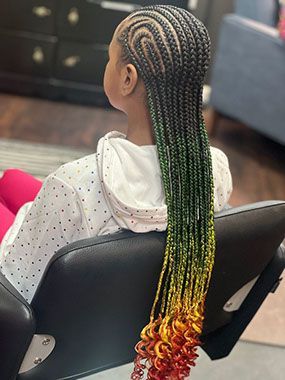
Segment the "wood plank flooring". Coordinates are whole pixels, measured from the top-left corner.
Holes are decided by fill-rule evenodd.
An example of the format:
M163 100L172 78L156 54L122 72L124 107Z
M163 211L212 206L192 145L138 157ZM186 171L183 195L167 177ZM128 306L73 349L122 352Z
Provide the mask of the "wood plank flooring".
M5 94L0 94L0 137L19 139L30 141L55 144L85 148L96 149L98 139L109 131L114 130L125 132L127 121L125 115L117 111L80 105L54 102L40 99L23 97ZM224 118L219 120L219 125L215 137L210 137L210 143L224 151L228 156L233 177L234 189L230 202L233 206L269 199L276 199L285 200L285 148L245 126L240 123ZM206 124L209 125L212 116L209 109L205 113Z

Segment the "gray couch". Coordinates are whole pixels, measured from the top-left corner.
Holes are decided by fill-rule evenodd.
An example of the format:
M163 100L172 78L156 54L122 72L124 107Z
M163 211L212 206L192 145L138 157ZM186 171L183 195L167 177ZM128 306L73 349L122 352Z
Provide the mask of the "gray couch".
M236 4L235 13L225 16L221 26L219 44L215 58L211 83L212 91L209 104L219 113L240 121L276 141L285 145L285 44L279 37L276 27L278 2L274 0L237 0Z

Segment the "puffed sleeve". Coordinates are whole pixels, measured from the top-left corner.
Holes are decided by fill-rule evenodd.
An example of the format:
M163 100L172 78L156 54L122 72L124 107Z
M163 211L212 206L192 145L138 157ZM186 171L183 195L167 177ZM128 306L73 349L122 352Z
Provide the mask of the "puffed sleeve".
M34 201L25 205L20 209L12 226L1 243L0 258L0 269L5 276L29 303L33 297L49 261L58 249L69 243L89 236L88 227L82 213L77 194L72 187L56 176L56 174L51 174L45 181L40 191Z
M233 189L231 171L230 173L229 163L228 159L224 152L219 149L215 147L210 147L212 158L212 162L214 182L214 211L217 212L223 209L228 202L231 195Z

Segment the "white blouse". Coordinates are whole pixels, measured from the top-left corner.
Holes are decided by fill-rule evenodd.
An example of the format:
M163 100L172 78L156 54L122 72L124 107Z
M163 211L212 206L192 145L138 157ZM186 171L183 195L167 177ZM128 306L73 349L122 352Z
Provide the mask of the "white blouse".
M27 301L31 302L49 261L60 248L72 242L85 238L117 232L122 229L128 229L135 232L164 231L167 225L167 211L156 145L138 146L125 139L125 134L114 131L104 136L98 143L97 152L72 162L63 165L57 170L46 178L39 193L33 202L29 202L22 206L18 212L14 222L4 237L0 246L0 269L5 276ZM232 191L232 180L227 157L221 150L211 147L214 181L215 200L214 204L215 212L220 211L228 201Z

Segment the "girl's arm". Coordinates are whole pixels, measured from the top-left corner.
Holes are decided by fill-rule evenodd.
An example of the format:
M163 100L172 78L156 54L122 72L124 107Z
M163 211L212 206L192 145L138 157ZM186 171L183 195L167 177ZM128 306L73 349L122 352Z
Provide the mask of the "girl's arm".
M77 196L77 194L71 186L52 174L45 181L39 193L30 207L24 218L19 215L20 223L17 218L2 242L0 250L0 269L6 277L29 303L33 297L50 259L61 247L69 243L89 236L88 228L82 214Z

